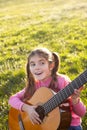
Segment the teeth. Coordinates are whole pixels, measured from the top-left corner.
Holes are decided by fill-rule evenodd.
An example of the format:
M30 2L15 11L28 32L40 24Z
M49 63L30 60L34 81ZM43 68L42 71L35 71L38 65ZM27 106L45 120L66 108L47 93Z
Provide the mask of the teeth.
M40 75L42 73L35 73L36 75Z

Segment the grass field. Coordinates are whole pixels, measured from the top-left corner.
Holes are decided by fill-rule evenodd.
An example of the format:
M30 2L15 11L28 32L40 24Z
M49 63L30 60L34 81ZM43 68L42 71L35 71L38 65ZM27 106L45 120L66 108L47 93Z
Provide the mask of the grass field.
M87 69L87 0L66 0L68 1L62 0L16 0L18 1L12 0L0 0L0 130L8 130L8 114L10 106L8 104L8 100L10 96L11 95L20 90L25 86L26 82L26 65L27 57L30 51L36 47L46 47L53 51L55 51L59 53L61 60L60 68L59 72L62 73L67 74L71 79L72 80L78 75L86 69ZM81 94L81 98L87 107L87 84L86 84L84 89ZM87 114L83 119L82 126L83 124L83 130L87 130Z

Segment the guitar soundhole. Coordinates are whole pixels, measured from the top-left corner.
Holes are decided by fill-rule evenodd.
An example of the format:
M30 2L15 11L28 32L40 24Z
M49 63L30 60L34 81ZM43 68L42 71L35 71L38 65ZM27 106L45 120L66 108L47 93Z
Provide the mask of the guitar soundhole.
M39 106L35 109L36 111L39 115L39 117L43 122L43 120L45 116L45 112L43 107L41 106Z

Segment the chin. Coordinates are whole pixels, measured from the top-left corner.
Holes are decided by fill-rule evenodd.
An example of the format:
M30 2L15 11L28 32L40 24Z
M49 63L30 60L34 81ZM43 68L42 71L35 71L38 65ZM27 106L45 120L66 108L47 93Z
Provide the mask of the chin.
M37 80L42 81L45 79L38 78Z
M46 78L40 78L42 77L38 78L37 79L37 80L42 81Z

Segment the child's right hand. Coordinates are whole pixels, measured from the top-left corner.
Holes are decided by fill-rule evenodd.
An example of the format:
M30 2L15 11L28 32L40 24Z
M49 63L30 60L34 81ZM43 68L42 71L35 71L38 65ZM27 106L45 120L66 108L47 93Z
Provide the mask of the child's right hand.
M29 118L33 125L34 124L40 124L42 122L39 117L39 115L35 110L35 108L38 106L33 106L25 104L22 106L22 110L26 112L29 116Z

